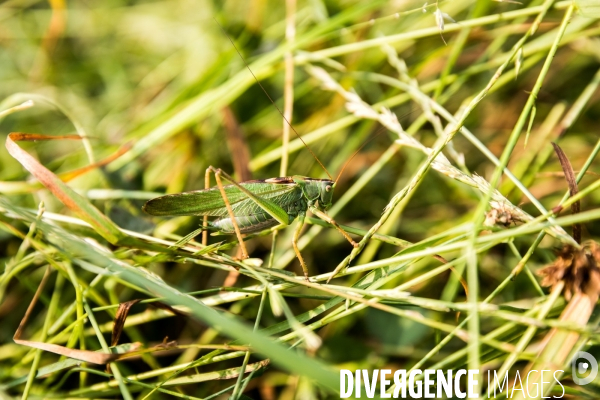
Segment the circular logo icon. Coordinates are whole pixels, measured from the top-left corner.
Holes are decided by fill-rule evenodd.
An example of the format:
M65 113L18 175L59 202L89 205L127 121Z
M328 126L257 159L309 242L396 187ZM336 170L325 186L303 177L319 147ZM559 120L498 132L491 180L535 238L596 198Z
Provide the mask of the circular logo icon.
M590 354L586 352L578 351L574 356L571 362L572 374L572 378L575 383L579 385L585 385L593 381L596 377L598 373L598 364L595 358ZM585 378L581 377L588 373L588 374Z

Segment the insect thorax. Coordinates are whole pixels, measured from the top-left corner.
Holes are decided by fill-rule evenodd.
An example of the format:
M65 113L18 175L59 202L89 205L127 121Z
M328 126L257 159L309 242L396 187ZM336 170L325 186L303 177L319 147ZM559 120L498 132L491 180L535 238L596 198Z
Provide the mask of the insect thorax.
M333 191L335 183L329 179L319 179L297 176L292 177L296 183L298 183L302 190L303 194L307 201L309 206L315 206L322 210L326 210L331 206L333 198Z

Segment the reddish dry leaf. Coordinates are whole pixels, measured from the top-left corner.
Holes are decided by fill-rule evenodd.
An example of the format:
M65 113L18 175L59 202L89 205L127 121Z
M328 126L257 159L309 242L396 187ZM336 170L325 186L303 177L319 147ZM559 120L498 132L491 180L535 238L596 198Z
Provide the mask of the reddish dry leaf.
M122 333L126 319L132 306L140 302L140 299L135 299L124 303L120 303L114 321L111 340L111 346L116 346Z
M104 159L81 168L60 174L59 175L62 181L67 182L85 173L106 165L118 158L131 148L131 144L128 143L123 146L114 153ZM79 135L58 135L54 136L39 134L16 132L12 132L9 136L14 142L23 141L28 141L33 142L42 141L65 140L81 140L85 138Z
M49 266L18 328L13 337L15 343L61 355L86 362L102 365L118 360L135 357L145 353L171 350L178 347L176 341L164 342L160 344L146 349L142 349L142 344L137 342L130 345L131 350L123 353L108 354L101 351L78 350L54 344L32 341L21 339L25 326L34 308L49 277L52 270ZM123 329L125 321L131 307L140 301L139 299L120 304L115 320L111 342L111 346L116 346ZM161 308L169 310L177 314L182 314L168 306L157 302L151 303Z
M578 193L578 189L577 182L572 166L566 155L560 147L556 143L552 142L555 151L559 159L560 163L565 175L565 178L569 186L570 196L573 196ZM573 238L577 243L581 243L581 224L574 224L572 230L573 228ZM576 201L571 205L572 213L576 214L580 212L580 201Z
M79 195L65 184L65 183L33 157L17 145L16 141L26 138L24 140L31 140L31 136L23 136L30 134L12 133L7 136L5 145L9 153L22 164L24 168L34 176L56 196L61 202L75 213L80 218L87 222L102 236L111 243L115 244L127 237L109 219L88 201ZM33 140L39 140L44 135L36 135ZM45 140L52 140L45 137Z
M35 305L38 300L51 272L51 268L48 267L44 276L28 308L13 337L15 343L61 355L83 361L95 364L106 364L112 361L129 356L139 348L142 344L134 344L133 351L121 354L110 354L94 351L73 349L54 344L32 341L21 339L22 333Z
M229 106L222 109L224 120L227 144L231 154L231 158L235 173L240 181L246 181L252 179L252 174L249 168L250 160L250 152L242 130Z

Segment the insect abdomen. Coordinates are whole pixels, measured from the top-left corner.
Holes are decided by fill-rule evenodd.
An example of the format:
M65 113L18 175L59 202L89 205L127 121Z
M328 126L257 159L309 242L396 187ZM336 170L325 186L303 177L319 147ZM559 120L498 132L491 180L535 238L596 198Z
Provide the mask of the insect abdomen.
M239 216L235 218L237 224L241 233L251 233L260 231L279 225L279 222L270 215L265 213L266 214L257 214L249 216ZM224 233L234 233L234 229L231 218L223 218L213 222L212 225Z
M252 207L251 215L236 215L235 220L241 233L252 233L261 231L281 224L267 212L255 210L256 207ZM295 218L301 213L305 213L307 209L307 202L302 196L302 191L299 189L296 191L288 193L278 198L279 204L285 211L288 216L288 224L292 223ZM231 218L227 217L222 217L211 224L223 233L230 234L235 232ZM248 206L253 204L249 202L245 204L238 204L233 207L235 213L241 213L250 211Z

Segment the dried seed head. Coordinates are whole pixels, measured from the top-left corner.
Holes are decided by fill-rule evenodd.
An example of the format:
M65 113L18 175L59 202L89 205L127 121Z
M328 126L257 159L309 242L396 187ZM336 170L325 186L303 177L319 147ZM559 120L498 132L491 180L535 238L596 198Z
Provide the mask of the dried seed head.
M514 62L515 64L515 76L518 77L519 72L521 68L523 61L523 49L521 46L517 52Z
M379 115L376 111L369 107L363 102L358 97L355 93L348 92L346 107L347 111L359 118L377 119ZM355 96L356 98L352 97Z
M443 14L439 8L438 8L434 11L434 15L436 22L436 26L437 24L439 31L440 29L440 33L444 31L444 19Z
M571 245L565 245L559 253L555 261L537 272L539 276L543 277L541 284L544 286L551 286L553 287L561 281L565 282L564 296L568 301L574 293L582 292L588 295L597 297L600 293L600 245L593 241L585 242L579 250Z
M522 222L521 216L513 212L514 206L508 204L504 202L500 202L492 201L492 209L486 213L484 224L486 226L491 226L500 225L505 227L509 227L512 223Z
M315 67L309 64L307 67L308 72L314 77L318 79L321 83L323 90L335 91L339 89L339 85L324 69L319 67Z

